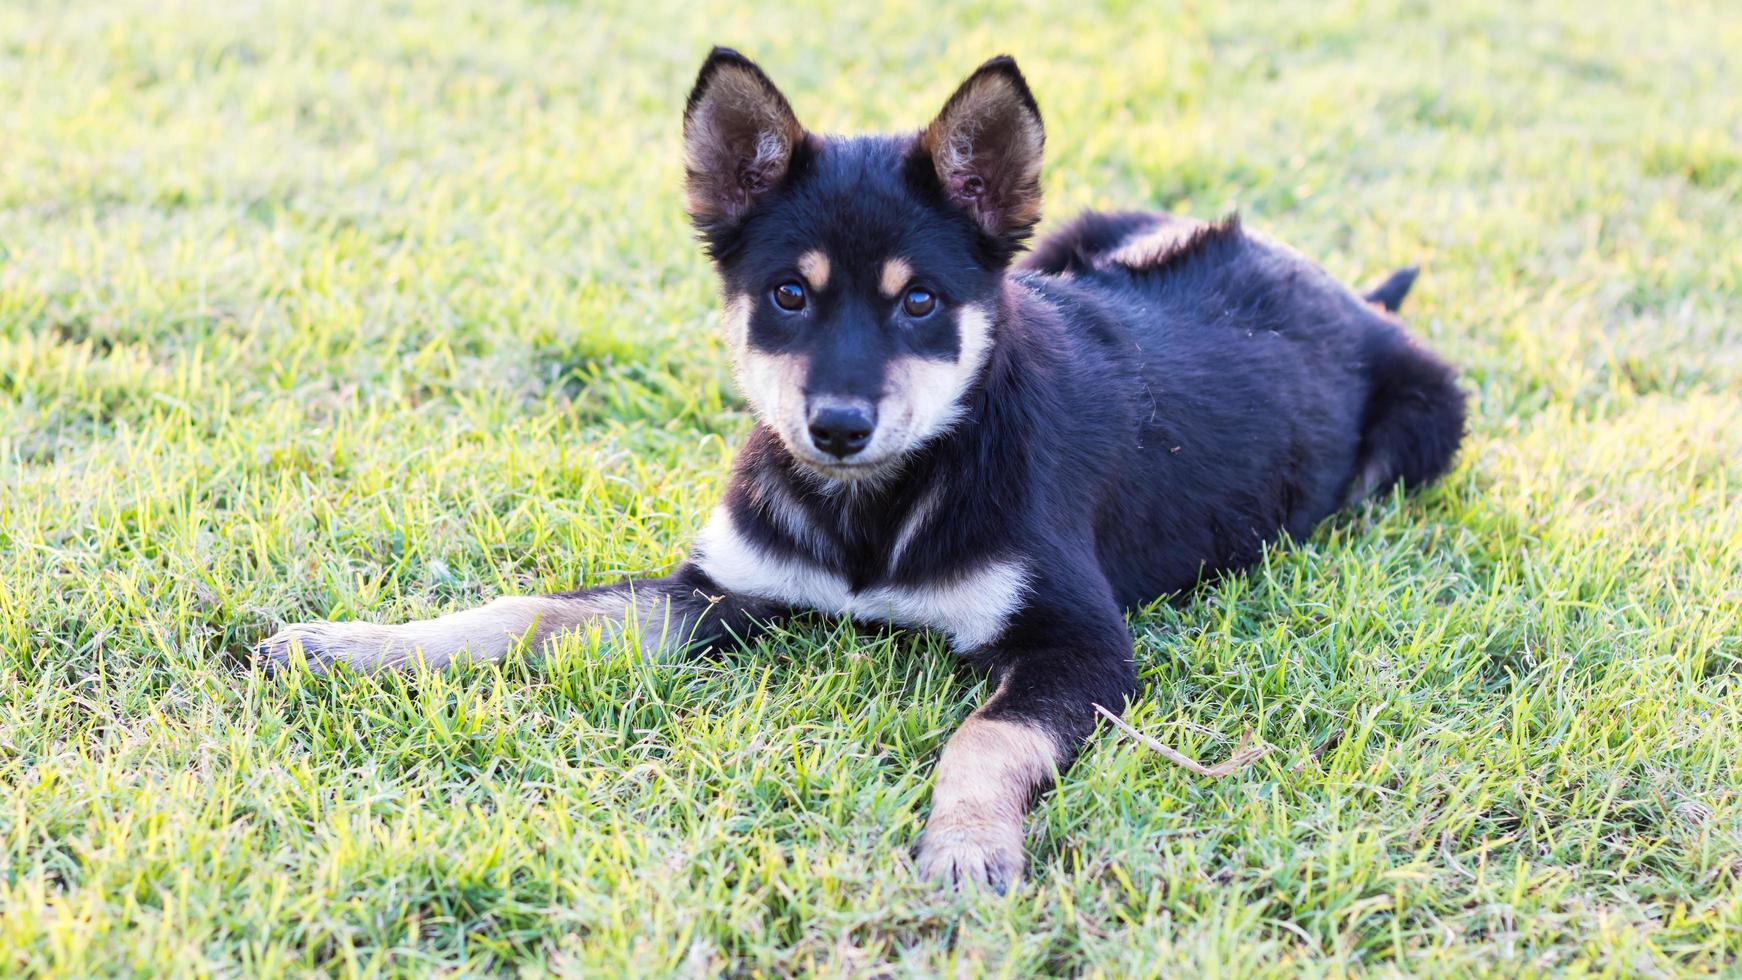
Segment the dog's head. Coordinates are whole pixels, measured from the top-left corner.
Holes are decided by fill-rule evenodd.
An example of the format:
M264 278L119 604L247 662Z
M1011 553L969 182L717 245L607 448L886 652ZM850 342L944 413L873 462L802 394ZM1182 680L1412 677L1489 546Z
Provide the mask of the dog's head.
M757 415L804 465L831 479L852 480L889 472L906 455L955 424L989 357L1002 273L1038 220L1043 129L1037 106L1013 60L1001 56L972 73L923 132L893 137L822 137L805 131L782 94L758 67L734 51L715 48L701 70L684 113L686 207L723 279L726 331L740 385Z

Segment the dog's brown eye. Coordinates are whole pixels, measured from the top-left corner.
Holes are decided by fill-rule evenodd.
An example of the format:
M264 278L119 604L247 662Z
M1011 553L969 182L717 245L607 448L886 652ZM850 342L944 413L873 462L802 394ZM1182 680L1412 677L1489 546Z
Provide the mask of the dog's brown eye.
M789 281L781 284L773 289L773 297L775 302L781 309L791 312L795 312L803 309L806 301L805 293L803 289L798 283Z
M903 310L908 316L918 318L926 316L932 312L936 304L935 297L927 290L915 288L908 290L903 299Z

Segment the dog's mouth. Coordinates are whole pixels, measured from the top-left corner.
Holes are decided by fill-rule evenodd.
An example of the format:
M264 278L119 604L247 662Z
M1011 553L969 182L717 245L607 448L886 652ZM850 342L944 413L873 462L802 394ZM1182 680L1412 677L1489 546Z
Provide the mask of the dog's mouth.
M813 452L795 452L794 457L801 465L817 474L832 480L850 482L873 478L889 472L897 461L895 457L881 455L874 459L864 459L857 456L845 459L827 458Z
M792 439L783 437L782 441L789 453L800 466L827 480L848 483L885 478L899 467L904 454L901 450L891 451L884 448L885 440L881 432L871 445L857 453L843 458L831 456Z

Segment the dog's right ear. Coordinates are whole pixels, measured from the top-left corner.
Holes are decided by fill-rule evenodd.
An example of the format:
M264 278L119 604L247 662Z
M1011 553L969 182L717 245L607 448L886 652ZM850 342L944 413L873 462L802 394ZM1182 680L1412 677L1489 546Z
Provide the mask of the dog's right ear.
M738 223L757 201L780 185L805 134L785 97L755 64L732 49L715 46L701 68L686 105L683 128L686 181L686 209L693 222L706 233Z

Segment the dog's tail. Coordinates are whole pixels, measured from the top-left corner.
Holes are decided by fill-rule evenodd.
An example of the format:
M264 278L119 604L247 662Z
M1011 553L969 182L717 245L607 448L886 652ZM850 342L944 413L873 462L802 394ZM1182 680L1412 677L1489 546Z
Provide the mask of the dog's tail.
M1408 266L1393 273L1382 283L1364 296L1366 301L1380 306L1389 313L1396 313L1412 287L1419 273L1419 266Z
M1357 476L1350 489L1350 504L1399 482L1412 489L1433 481L1449 469L1465 431L1466 399L1456 380L1456 373L1446 362L1413 341L1399 325L1370 331L1360 357L1369 366L1373 382L1366 405Z

